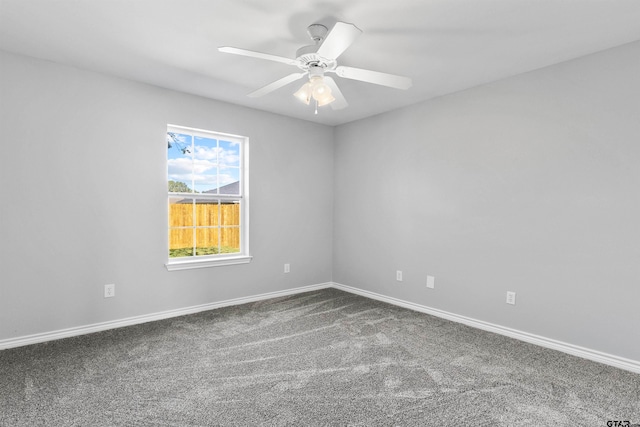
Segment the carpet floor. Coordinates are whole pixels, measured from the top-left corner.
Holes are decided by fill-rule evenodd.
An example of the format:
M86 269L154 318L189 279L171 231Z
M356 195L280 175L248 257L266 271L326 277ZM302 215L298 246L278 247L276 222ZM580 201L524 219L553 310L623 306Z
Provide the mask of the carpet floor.
M30 426L314 426L335 425L368 426L608 426L609 421L629 421L629 425L640 424L640 375L338 290L326 289L86 335L0 351L0 426Z

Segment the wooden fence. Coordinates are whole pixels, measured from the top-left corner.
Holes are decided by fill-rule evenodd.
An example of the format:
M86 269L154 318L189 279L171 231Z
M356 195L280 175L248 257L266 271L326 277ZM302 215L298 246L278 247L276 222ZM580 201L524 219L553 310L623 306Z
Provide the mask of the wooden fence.
M194 204L171 203L169 207L169 243L170 249L190 248L194 246L193 226L196 225L195 242L197 248L214 247L240 248L240 204L235 204L195 203L195 225L194 221Z

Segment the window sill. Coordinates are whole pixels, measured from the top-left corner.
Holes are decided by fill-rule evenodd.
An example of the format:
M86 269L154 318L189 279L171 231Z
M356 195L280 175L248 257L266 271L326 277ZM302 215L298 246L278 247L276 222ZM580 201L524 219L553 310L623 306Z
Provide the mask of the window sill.
M196 259L192 259L168 262L165 266L168 271L174 271L191 269L215 267L249 263L253 256L245 255L236 255L234 256L214 258Z

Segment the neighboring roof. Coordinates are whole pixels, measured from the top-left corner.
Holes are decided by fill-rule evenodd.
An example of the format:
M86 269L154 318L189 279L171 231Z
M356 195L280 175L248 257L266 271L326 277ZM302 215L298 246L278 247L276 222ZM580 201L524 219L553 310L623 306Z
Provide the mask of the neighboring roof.
M208 193L228 195L235 195L239 194L239 181L238 181L231 183L218 188L219 189L214 189L205 191L202 193Z
M218 188L204 191L201 193L208 194L233 195L238 195L240 187L239 185L239 181L237 181ZM184 199L175 203L182 204L192 203L192 199ZM210 203L210 199L196 199L195 202L198 203ZM232 201L228 203L233 203ZM221 203L225 203L224 201Z

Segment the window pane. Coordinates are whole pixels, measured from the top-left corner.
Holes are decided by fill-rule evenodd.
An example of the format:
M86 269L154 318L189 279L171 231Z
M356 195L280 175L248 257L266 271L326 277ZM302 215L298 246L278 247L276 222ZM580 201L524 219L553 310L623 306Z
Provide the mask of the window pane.
M220 183L219 194L232 195L240 195L240 169L236 167L232 167L220 166L219 171L219 181Z
M219 225L219 203L216 199L215 201L198 200L196 204L196 226L215 226Z
M240 252L240 227L224 227L220 229L221 231L221 253L235 253Z
M218 160L218 145L216 139L195 136L194 139L194 153L193 160L194 182L194 188L195 192L210 192L218 187L218 170L217 166Z
M193 186L193 136L172 132L167 132L168 155L167 159L168 169L168 192L192 192Z
M169 257L180 257L193 256L193 228L186 228L182 229L169 229Z
M233 142L221 140L219 142L219 164L222 166L233 166L240 167L240 144L237 142Z
M219 227L215 227L211 228L196 228L196 255L210 255L219 253Z
M169 197L169 227L186 227L193 226L193 200L188 198L176 197Z
M221 212L221 226L240 226L240 203L225 203L220 206Z
M236 195L240 195L240 165L241 147L240 143L221 140L219 142L219 172L220 194Z

